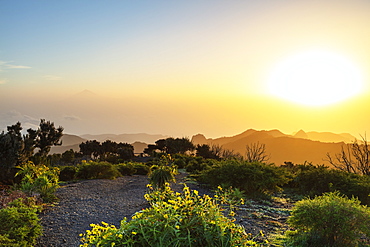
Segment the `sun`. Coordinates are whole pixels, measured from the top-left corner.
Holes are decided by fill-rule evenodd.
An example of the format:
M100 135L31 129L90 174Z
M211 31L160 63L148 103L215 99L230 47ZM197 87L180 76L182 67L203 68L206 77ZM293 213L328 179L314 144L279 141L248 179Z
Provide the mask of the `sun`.
M303 52L297 53L286 58L281 61L274 67L269 75L267 85L269 93L283 99L309 106L323 106L336 103L357 95L362 91L363 85L362 74L360 70L352 61L345 57L333 52L322 50L308 50Z

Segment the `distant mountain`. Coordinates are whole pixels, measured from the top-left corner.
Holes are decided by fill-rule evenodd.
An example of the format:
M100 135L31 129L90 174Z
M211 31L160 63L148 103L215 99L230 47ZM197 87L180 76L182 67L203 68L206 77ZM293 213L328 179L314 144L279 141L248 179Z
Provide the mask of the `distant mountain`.
M308 132L304 134L306 134L306 137L299 137L302 138L309 139L311 140L325 142L340 142L351 143L357 139L353 136L347 133L339 134L337 134L329 132ZM303 133L305 132L301 130ZM295 135L296 136L299 132Z
M150 144L160 139L167 138L167 136L161 135L156 135L141 133L137 134L119 134L121 135L111 134L91 135L87 134L82 136L73 135L69 134L64 134L62 138L61 137L62 142L62 146L53 146L50 152L51 154L56 153L63 153L68 150L72 149L75 151L80 151L79 146L82 142L86 142L88 140L96 140L100 142L105 142L103 141L110 140L119 143L119 142L128 143L134 146L135 153L142 153L145 148Z
M329 153L333 155L340 152L341 148L344 143L343 139L345 136L340 139L338 134L327 135L319 133L318 136L314 136L316 132L310 132L306 133L302 130L293 136L285 134L277 130L272 130L268 131L264 130L260 131L250 129L240 134L229 137L224 137L213 139L207 139L204 135L200 134L193 136L192 141L195 144L211 144L219 145L226 149L232 150L244 156L246 149L246 145L258 142L266 146L266 152L270 157L270 162L280 165L287 161L297 164L302 164L306 161L315 164L321 164L330 165L326 160L326 154ZM307 139L310 135L317 138L320 137L328 142L323 142ZM334 142L333 140L339 140L338 142Z
M62 145L60 146L54 146L52 147L50 152L51 154L56 153L63 153L68 150L72 149L75 151L79 151L79 144L86 141L86 139L76 135L67 134L63 134L62 139L61 137Z
M137 142L141 142L153 144L158 140L160 139L167 138L167 136L156 134L136 133L138 134L118 134L120 135L112 134L108 134L92 135L88 134L80 136L88 140L96 140L100 142L104 141L109 140L117 142L130 143Z

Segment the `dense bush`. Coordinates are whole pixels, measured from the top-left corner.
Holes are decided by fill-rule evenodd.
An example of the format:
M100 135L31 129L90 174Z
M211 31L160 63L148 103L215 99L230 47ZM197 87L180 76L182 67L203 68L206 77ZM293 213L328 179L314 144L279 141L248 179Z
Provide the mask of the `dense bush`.
M117 170L122 174L120 175L126 176L130 176L134 174L135 174L136 170L134 167L134 163L128 162L130 163L121 163L116 165Z
M365 246L363 243L361 246L361 236L370 237L370 209L365 206L360 205L360 201L342 196L337 192L331 192L311 199L305 199L296 203L288 220L289 225L298 230L294 233L290 232L285 240L285 246L320 247L328 246L333 247Z
M155 190L151 193L146 195L151 207L136 213L129 222L124 219L119 229L114 226L110 226L106 223L101 223L104 225L92 225L93 229L86 232L82 238L83 246L99 246L106 247L110 246L161 247L207 247L222 246L226 247L241 246L257 246L254 241L248 240L248 236L242 227L235 224L229 219L224 216L215 200L206 195L200 197L196 191L191 192L186 186L183 194L173 192L168 186L163 190Z
M148 165L141 163L134 163L134 169L136 170L135 174L138 175L148 175L149 171L150 171L150 167Z
M353 196L357 197L361 202L365 204L370 205L370 176L358 175L334 169L329 169L328 167L320 166L315 166L309 165L307 166L299 166L295 167L293 171L295 174L294 183L290 184L297 188L299 193L306 195L312 196L317 195L321 195L326 192L340 191L342 193L350 197Z
M198 174L205 170L206 170L210 169L213 165L215 162L217 165L217 161L212 159L204 159L199 157L195 157L197 158L190 160L186 166L186 171L194 174Z
M214 187L221 185L225 187L232 187L237 188L245 192L247 196L258 197L271 194L272 193L281 190L281 186L285 184L290 180L288 172L283 168L262 163L250 163L238 160L227 160L223 161L220 161L211 168L202 172L198 178L200 182L208 184Z
M37 214L38 208L35 206L27 206L23 203L21 199L18 199L10 203L9 203L7 207L0 209L0 246L9 247L13 246L16 247L24 247L35 246L37 238L41 235L42 229L38 219Z
M21 176L22 178L21 182L15 187L24 192L30 196L34 196L36 194L40 195L44 202L51 202L56 200L55 192L58 187L59 179L59 168L50 168L44 165L34 165L31 161L19 167L20 171L17 174L17 176Z
M76 176L77 179L114 179L122 175L120 173L115 166L110 163L106 162L83 162L79 167Z
M59 179L61 181L69 181L74 180L78 169L74 166L64 166L60 168Z

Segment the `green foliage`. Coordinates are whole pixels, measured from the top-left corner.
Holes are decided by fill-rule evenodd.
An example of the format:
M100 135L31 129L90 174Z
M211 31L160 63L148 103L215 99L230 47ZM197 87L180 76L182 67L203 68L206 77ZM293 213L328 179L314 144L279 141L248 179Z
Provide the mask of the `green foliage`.
M41 235L42 229L37 216L37 212L38 208L34 206L27 206L23 203L21 199L18 199L10 203L9 203L7 207L0 209L0 246L5 247L24 247L35 246L37 238Z
M198 174L206 170L211 169L214 163L217 164L217 160L198 158L200 157L196 157L189 161L187 165L186 166L186 171L194 174Z
M148 165L141 163L134 163L134 169L136 170L135 174L138 175L148 175L150 170L150 167Z
M58 187L59 177L59 168L50 168L46 166L42 165L35 165L31 162L29 162L19 167L21 170L17 174L17 176L21 176L22 178L21 182L16 187L31 196L35 194L39 194L44 202L51 202L56 199L55 192Z
M29 129L27 130L27 134L22 135L22 129L20 121L13 125L7 127L7 133L0 133L0 167L2 171L0 174L0 182L10 184L14 183L15 167L23 164L30 160L35 161L39 164L45 161L47 155L52 145L60 145L59 141L63 134L63 127L55 128L54 123L41 119L40 125L37 130ZM35 148L38 148L38 152L34 154Z
M59 180L62 181L69 181L74 180L78 170L78 168L74 166L64 166L60 168Z
M361 205L357 199L349 199L345 196L341 196L339 192L332 192L310 199L305 199L296 203L288 220L289 225L297 229L296 232L287 232L284 246L305 246L309 247L322 246L342 247L353 246L361 246L361 237L364 236L370 237L370 209L365 206Z
M341 193L350 197L353 196L357 197L364 204L370 205L370 177L368 176L354 174L322 166L305 165L301 165L290 169L296 174L294 180L291 186L297 188L301 194L312 196L317 195L321 195L326 192L340 191Z
M258 197L269 195L274 192L280 191L282 185L286 184L290 180L289 175L285 169L277 166L260 163L250 163L238 160L225 160L217 163L211 168L202 172L198 178L200 182L211 185L212 187L216 187L219 185L223 185L226 187L230 187L237 188L245 192L247 196Z
M149 178L152 185L157 189L163 189L166 183L169 182L175 182L175 176L177 173L177 168L173 163L173 158L169 155L163 155L160 159L155 162L159 165L153 165L149 174Z
M75 177L78 179L114 179L122 175L120 173L117 169L113 164L106 162L83 162L79 167Z
M126 176L130 176L134 174L135 174L136 170L134 167L134 163L130 162L126 163L121 163L116 165L117 169L121 174L121 175Z
M197 191L191 191L185 186L182 194L173 192L167 184L164 190L155 190L145 196L151 205L151 207L136 213L129 222L124 218L119 229L114 226L110 226L106 223L99 225L92 224L92 230L88 230L82 237L83 246L127 246L144 247L148 246L155 247L207 247L222 246L226 247L239 246L258 246L255 242L249 238L242 227L235 224L223 215L219 206L214 199L206 195L200 197Z

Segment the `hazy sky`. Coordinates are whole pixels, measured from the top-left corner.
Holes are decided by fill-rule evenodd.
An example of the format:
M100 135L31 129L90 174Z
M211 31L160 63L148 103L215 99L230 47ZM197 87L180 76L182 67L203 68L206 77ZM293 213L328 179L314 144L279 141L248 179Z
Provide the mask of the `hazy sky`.
M175 136L191 136L200 132L210 137L234 135L250 128L259 129L279 129L287 134L300 130L330 131L338 133L347 132L357 136L366 132L370 133L370 116L368 112L370 104L370 83L369 79L370 57L370 1L349 1L301 0L227 1L120 1L70 0L58 1L0 0L0 130L20 120L25 127L38 125L40 118L44 118L64 127L66 133L80 134L119 133L158 133ZM336 54L348 60L361 74L361 93L334 104L310 106L302 105L274 95L268 87L268 81L274 68L288 57L306 51L318 49ZM348 81L354 81L356 76L340 74L343 69L337 69L339 77L346 77ZM337 88L334 81L319 93L330 94L330 88ZM306 98L317 97L316 93L306 91L302 85ZM306 76L300 75L294 80L303 80Z

